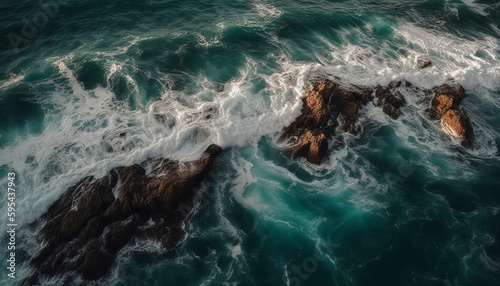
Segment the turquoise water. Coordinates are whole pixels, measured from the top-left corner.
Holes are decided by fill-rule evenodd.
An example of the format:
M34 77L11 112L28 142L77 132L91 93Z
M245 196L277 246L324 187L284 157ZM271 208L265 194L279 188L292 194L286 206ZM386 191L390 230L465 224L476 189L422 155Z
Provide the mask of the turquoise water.
M28 260L40 248L35 238L37 220L66 189L88 175L104 175L110 168L142 162L149 157L165 156L182 160L196 159L211 142L226 148L205 187L204 200L186 226L187 238L173 250L166 253L157 242L143 241L124 249L111 273L97 285L500 285L500 153L500 6L498 1L209 1L150 1L127 1L44 1L47 11L36 1L0 2L0 186L6 186L9 169L16 172L18 180L18 282L29 273ZM403 78L422 88L430 88L451 80L463 85L468 95L461 105L469 112L477 140L473 150L466 150L443 134L438 124L425 117L430 100L423 94L404 94L407 102L399 121L392 121L371 103L361 111L362 136L342 135L343 144L331 149L330 160L320 167L290 159L277 139L279 132L300 114L302 85L315 76L339 76L354 84L377 85ZM419 57L431 59L433 67L422 70L414 68ZM0 285L16 285L4 270L0 276ZM50 278L43 283L59 285L59 278ZM1 213L7 214L6 205L2 203ZM29 31L34 20L40 25ZM8 257L3 246L2 257Z

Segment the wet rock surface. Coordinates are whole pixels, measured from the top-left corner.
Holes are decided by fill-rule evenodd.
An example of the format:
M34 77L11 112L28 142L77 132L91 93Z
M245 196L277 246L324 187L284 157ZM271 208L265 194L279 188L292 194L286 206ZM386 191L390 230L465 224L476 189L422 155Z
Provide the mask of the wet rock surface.
M474 138L472 126L471 126L469 117L467 115L466 111L462 109L458 110L450 110L442 117L441 122L441 126L443 130L447 134L452 137L457 138L462 140L461 145L467 148L471 148L473 143L473 138Z
M300 116L290 125L286 127L281 139L296 141L292 150L292 156L297 157L303 157L313 164L320 164L322 159L326 156L328 143L328 138L334 134L335 128L338 124L331 114L328 109L327 103L336 86L334 82L326 80L321 80L312 83L308 90L304 93L302 112Z
M139 165L115 168L102 178L87 177L66 191L62 197L54 203L42 218L44 224L39 234L39 238L44 245L40 252L36 254L30 263L34 270L34 274L23 281L21 285L39 285L41 276L65 275L66 283L71 284L74 279L79 276L85 280L96 280L107 274L115 261L117 253L133 239L150 239L160 241L167 250L173 248L185 235L182 225L192 208L194 199L202 182L208 175L214 164L216 157L222 152L218 145L210 145L199 160L183 163L163 158L146 161Z
M304 92L302 113L293 123L284 129L281 139L292 143L291 151L292 157L303 157L311 163L319 165L324 158L327 157L329 142L335 134L337 128L355 135L361 133L362 127L358 121L358 112L361 106L373 100L373 89L366 87L351 85L327 79L320 79L312 82Z
M434 97L431 102L431 108L429 114L432 119L440 119L448 110L453 109L457 109L459 104L466 97L465 92L463 88L459 85L451 85L445 84L436 88Z
M400 108L404 105L405 101L402 95L394 89L401 86L402 82L397 82L392 84L393 86L378 87L376 90L376 94L377 102L375 105L382 107L384 113L393 119L398 119L400 115Z
M473 147L474 135L473 129L466 111L460 108L459 105L466 96L465 91L462 86L456 84L454 85L443 84L441 86L434 88L434 96L431 102L431 107L429 113L430 119L441 120L441 127L445 133L451 137L461 139L461 145L469 149Z
M366 87L347 84L339 78L313 80L305 89L303 99L303 105L301 114L294 122L284 129L280 138L291 145L289 151L293 157L302 157L313 164L319 165L328 155L328 147L331 141L338 132L346 132L356 135L362 133L363 127L359 122L359 110L370 102L381 108L383 112L393 120L397 120L402 115L401 108L407 103L401 92L415 92L420 91L426 94L435 93L428 111L431 119L444 119L441 123L443 130L451 136L460 138L464 147L471 148L474 136L469 118L464 110L458 110L459 103L465 98L465 90L459 85L444 84L431 90L421 89L404 80L390 82L387 86Z

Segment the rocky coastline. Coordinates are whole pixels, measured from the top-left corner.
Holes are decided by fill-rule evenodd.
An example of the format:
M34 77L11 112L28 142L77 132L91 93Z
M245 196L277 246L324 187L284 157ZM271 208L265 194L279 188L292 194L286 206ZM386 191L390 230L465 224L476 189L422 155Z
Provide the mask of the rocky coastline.
M222 149L216 145L211 145L206 149L201 158L195 161L183 163L164 158L155 159L131 166L115 168L102 178L87 177L66 191L62 197L53 204L42 218L43 226L39 234L39 239L43 246L30 262L34 273L22 282L22 285L39 285L42 276L64 276L65 285L72 284L78 276L87 281L96 280L106 275L114 263L117 253L126 245L135 239L149 239L158 241L168 250L176 246L184 237L183 223L187 218L190 209L202 183L206 179Z
M69 284L79 278L88 281L97 280L106 275L113 266L119 251L133 240L150 239L158 241L169 251L185 237L183 226L192 207L185 210L185 206L196 204L196 197L202 184L207 178L222 150L218 145L210 145L198 160L183 163L165 158L151 160L131 166L115 168L102 178L87 177L66 191L62 197L54 203L41 219L43 226L38 235L43 246L29 263L35 272L23 281L21 285L37 285L42 277L62 275ZM368 87L350 84L339 78L319 78L309 82L303 92L301 114L288 126L283 129L280 138L281 142L285 142L292 158L302 158L317 166L327 160L335 136L344 131L357 136L363 132L359 110L371 103L392 120L397 120L403 115L402 110L406 103L400 89L419 90L433 96L429 108L425 111L429 120L439 120L443 131L449 136L461 140L463 147L473 148L474 133L467 112L458 106L466 95L464 89L459 85L444 84L429 90L421 89L404 80L392 82L385 86Z

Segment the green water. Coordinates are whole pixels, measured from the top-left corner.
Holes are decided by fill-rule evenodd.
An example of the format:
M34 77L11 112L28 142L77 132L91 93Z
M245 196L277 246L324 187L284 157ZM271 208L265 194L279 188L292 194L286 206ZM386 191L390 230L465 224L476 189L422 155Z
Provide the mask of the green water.
M205 186L204 200L186 226L187 238L172 251L166 252L154 242L140 241L123 249L113 270L95 285L500 285L499 217L500 189L499 127L500 123L500 7L496 1L171 1L136 1L25 1L0 3L0 186L7 186L7 172L16 171L18 180L18 278L12 281L3 270L0 285L14 285L29 273L28 260L40 247L35 238L38 217L69 187L87 175L102 175L114 167L138 163L149 157L164 156L182 160L194 159L212 142L225 148ZM468 96L461 104L470 114L476 138L473 150L467 150L445 136L437 123L428 119L424 110L430 105L426 94L408 94L401 118L393 122L371 103L359 111L364 133L358 137L341 135L341 144L331 148L330 159L319 168L289 157L277 140L280 131L300 113L300 89L309 79L317 76L338 76L354 84L377 85L403 78L422 88L430 88L452 80L464 86ZM415 69L418 57L430 58L434 66L424 70ZM59 285L62 277L51 277L42 283ZM5 215L7 205L0 204Z

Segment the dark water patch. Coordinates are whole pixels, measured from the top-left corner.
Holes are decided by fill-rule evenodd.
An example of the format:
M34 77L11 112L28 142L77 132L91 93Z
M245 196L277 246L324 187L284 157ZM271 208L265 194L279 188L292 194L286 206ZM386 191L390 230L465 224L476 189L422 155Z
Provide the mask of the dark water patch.
M106 71L104 67L104 62L97 60L90 60L86 61L83 61L83 63L77 67L75 69L76 78L83 83L84 88L88 90L93 89L99 86L103 87L107 87L106 76Z
M480 202L478 197L469 191L471 187L469 187L460 182L453 184L448 180L446 181L438 181L427 184L427 190L433 193L443 196L445 200L449 203L451 208L455 210L460 212L464 212L468 213L473 211L480 207Z
M39 104L31 102L30 98L32 95L25 93L19 93L15 92L3 97L2 102L0 105L0 114L3 114L0 118L0 146L4 146L14 141L19 138L25 138L29 135L42 133L43 129L43 124L45 115L43 110Z

